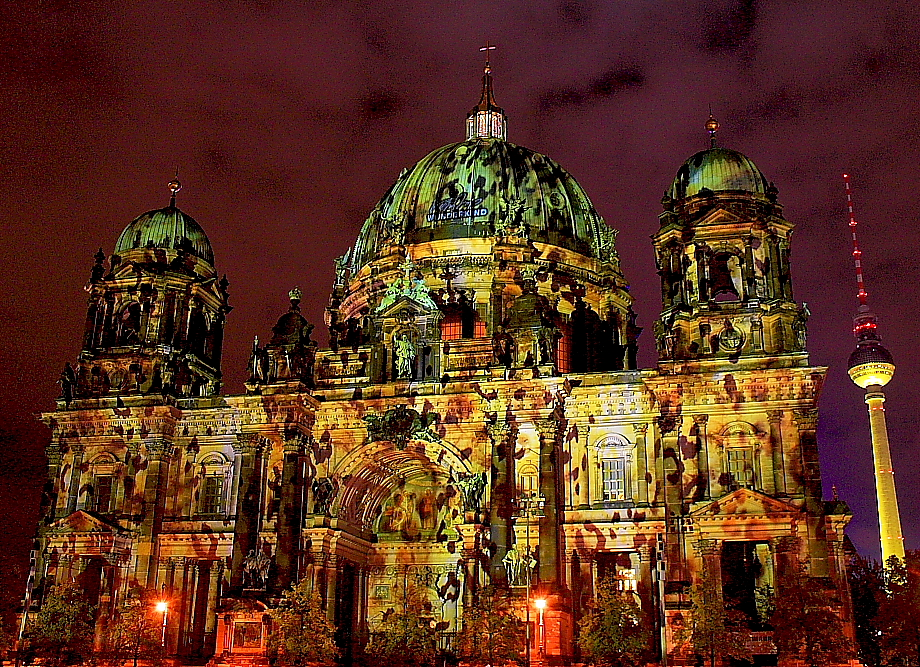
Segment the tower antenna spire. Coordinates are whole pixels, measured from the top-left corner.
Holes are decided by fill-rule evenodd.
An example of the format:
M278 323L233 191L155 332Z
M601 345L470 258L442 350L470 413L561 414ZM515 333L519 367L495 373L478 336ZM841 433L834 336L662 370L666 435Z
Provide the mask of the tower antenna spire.
M705 125L706 129L710 136L710 147L714 149L717 145L716 135L720 126L718 122L714 117L712 113L712 108L710 103L709 108L709 117Z
M853 256L858 290L857 294L860 306L860 312L868 310L868 294L865 289L861 259L861 252L858 241L857 232L857 222L854 211L849 174L844 173L843 177L845 185L849 223L852 235Z
M506 137L507 123L504 112L497 104L494 98L490 60L490 52L496 49L496 46L489 42L478 50L484 52L486 58L482 83L482 92L479 104L467 114L467 140L480 139L498 139L504 141Z
M864 287L860 250L857 235L857 222L854 214L849 175L843 174L845 184L850 227L852 235L854 261L857 279L859 306L853 330L858 343L848 362L848 373L852 381L865 391L865 401L868 407L870 432L874 463L880 540L883 566L890 565L890 558L900 559L903 563L905 554L884 407L885 397L883 388L893 377L895 367L892 355L882 344L877 333L877 318L868 307L868 295Z

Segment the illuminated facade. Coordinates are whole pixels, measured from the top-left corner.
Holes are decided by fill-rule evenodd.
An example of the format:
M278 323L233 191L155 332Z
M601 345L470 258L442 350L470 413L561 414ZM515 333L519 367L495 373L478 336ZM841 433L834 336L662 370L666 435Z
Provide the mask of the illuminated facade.
M220 396L220 349L228 299L206 236L198 224L172 205L139 217L124 231L109 262L100 252L91 274L86 332L79 360L62 374L63 396L44 418L52 431L39 569L43 583L75 576L100 603L99 629L129 585L161 590L170 607L165 639L172 653L190 659L230 660L264 652L266 609L290 583L307 578L321 594L347 656L358 650L409 581L428 591L444 647L462 622L464 606L489 582L512 586L523 608L528 580L543 609L547 661L558 665L575 659L574 628L598 577L611 575L638 594L668 652L675 653L673 626L687 612L690 586L705 576L719 582L728 600L753 614L755 588L773 583L804 560L811 575L823 578L844 619L850 619L842 546L849 513L842 503L822 501L816 435L817 401L826 369L809 365L806 344L807 309L793 300L789 258L791 223L783 217L776 190L746 156L714 145L687 160L665 196L655 243L664 301L652 335L660 357L656 368L636 368L639 329L616 249L616 232L603 221L576 180L550 158L507 142L505 114L495 103L488 69L481 103L468 114L467 140L437 149L401 175L371 212L355 243L339 260L326 318L330 343L320 346L299 308L299 290L263 345L255 340L244 394ZM751 646L764 654L772 650L768 637L753 633Z

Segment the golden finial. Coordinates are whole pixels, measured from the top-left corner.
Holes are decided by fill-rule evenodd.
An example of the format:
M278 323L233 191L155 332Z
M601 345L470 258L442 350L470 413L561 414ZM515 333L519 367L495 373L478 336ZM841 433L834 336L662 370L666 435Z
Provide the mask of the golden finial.
M176 193L182 189L182 185L178 178L178 166L176 169L176 174L173 180L168 183L168 187L171 192L170 206L175 208L176 198Z
M714 117L710 105L710 110L709 117L705 125L706 129L709 133L710 137L711 147L716 147L716 134L720 126L718 122Z

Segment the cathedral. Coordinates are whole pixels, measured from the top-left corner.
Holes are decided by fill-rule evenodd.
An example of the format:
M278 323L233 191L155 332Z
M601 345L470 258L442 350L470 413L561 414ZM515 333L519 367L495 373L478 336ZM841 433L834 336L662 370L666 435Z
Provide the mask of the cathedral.
M205 228L176 207L177 180L169 206L142 214L124 229L110 254L97 253L87 286L88 304L81 353L63 369L56 409L41 416L52 432L36 560L36 601L55 581L76 580L98 606L98 634L131 588L153 589L167 602L163 638L169 654L191 664L257 662L265 657L271 610L284 590L306 579L319 594L346 662L360 650L411 584L427 594L441 649L449 650L471 601L490 583L510 587L521 616L531 622L529 654L555 666L579 662L577 626L601 577L633 592L654 624L658 661L676 664L683 658L677 628L689 613L691 588L705 579L742 607L753 608L756 591L800 567L821 580L850 633L852 622L843 548L849 511L843 502L822 500L816 431L817 404L826 370L808 363L806 306L795 301L789 258L793 223L785 218L777 189L748 157L717 144L718 123L710 116L708 147L680 165L664 196L653 243L661 282L660 312L642 341L658 349L654 368L636 367L641 330L617 251L617 232L606 224L574 177L549 157L506 141L506 114L496 103L487 66L479 102L466 117L466 140L438 148L401 174L370 212L354 244L338 259L324 324L319 331L300 313L300 289L290 290L290 308L254 340L243 394L222 395L221 350L230 304ZM770 631L751 631L748 644L762 665L776 660Z

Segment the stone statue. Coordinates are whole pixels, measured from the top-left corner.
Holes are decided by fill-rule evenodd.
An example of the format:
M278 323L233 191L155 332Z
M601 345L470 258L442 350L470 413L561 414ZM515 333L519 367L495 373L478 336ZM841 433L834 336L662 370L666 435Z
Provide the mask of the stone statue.
M313 498L313 514L322 515L328 515L333 500L335 496L335 486L333 482L330 478L317 478L313 480L311 489Z
M243 567L243 584L244 588L255 589L265 589L267 581L269 568L272 560L260 550L251 549L244 560Z
M486 484L486 472L479 473L459 473L455 484L460 490L462 495L464 507L464 511L469 512L479 511L482 503L482 497Z
M408 334L402 333L394 342L397 371L397 377L402 378L412 378L414 374L412 365L416 356L416 348Z
M799 350L805 350L807 342L807 322L810 316L810 311L806 303L803 302L801 306L798 310L792 324L792 328L794 332L796 341L796 345Z
M536 564L536 560L529 551L523 553L518 550L518 546L516 545L506 553L502 562L506 572L508 584L512 586L525 586Z
M510 368L513 360L514 339L499 325L492 337L492 344L494 360L499 365Z

